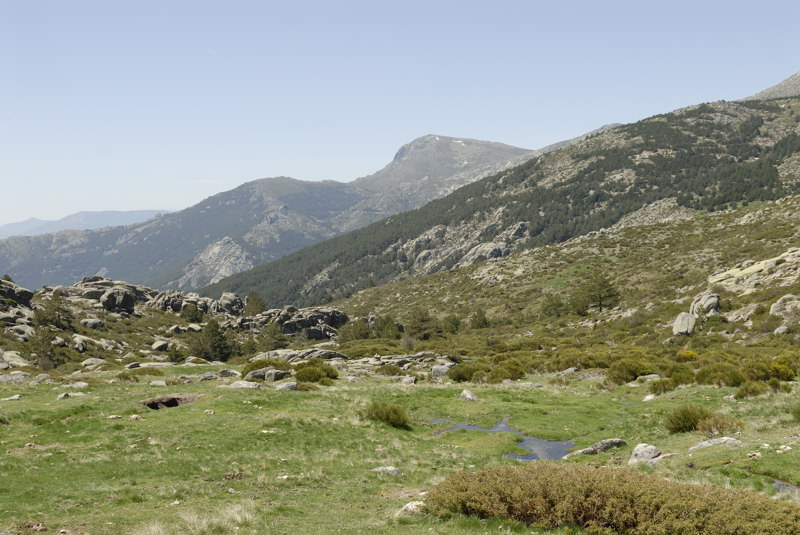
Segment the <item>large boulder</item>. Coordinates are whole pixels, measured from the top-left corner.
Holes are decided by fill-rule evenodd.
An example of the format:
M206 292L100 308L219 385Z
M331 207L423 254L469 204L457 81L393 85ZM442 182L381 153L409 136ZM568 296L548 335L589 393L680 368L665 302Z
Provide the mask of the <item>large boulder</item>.
M694 333L696 323L696 319L693 314L685 312L681 312L674 321L673 326L673 335L690 335Z
M113 311L123 311L129 313L133 313L137 300L136 294L128 288L121 286L114 286L103 293L99 300L101 304L106 310Z
M7 310L15 306L29 308L31 307L31 300L34 294L29 290L25 289L10 281L4 279L0 279L0 311Z
M215 301L214 302L211 307L211 312L225 314L233 316L241 316L244 309L244 302L239 296L231 292L223 292L219 300Z
M719 294L713 293L706 293L695 298L690 307L690 313L696 317L703 316L715 316L719 314L720 304L720 298Z
M776 316L782 318L784 321L793 323L800 319L800 297L792 294L787 294L778 299L770 308L769 315Z

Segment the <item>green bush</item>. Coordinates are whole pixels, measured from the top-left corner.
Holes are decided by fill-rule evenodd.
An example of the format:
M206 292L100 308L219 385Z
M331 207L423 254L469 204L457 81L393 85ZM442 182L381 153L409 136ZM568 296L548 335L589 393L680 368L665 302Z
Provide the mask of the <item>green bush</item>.
M732 364L724 362L719 363L711 364L703 367L697 372L695 377L697 382L701 384L711 384L721 386L726 386L737 387L746 381L746 377L737 367Z
M405 373L402 368L396 365L390 364L385 364L378 367L374 372L380 375L391 376L395 376L404 375Z
M701 420L697 425L697 430L709 437L729 435L734 434L742 430L744 426L743 422L726 416L715 415Z
M482 361L472 361L455 365L448 370L448 377L452 380L458 382L470 381L475 380L472 378L481 372L488 374L491 370L491 365Z
M800 532L800 508L797 504L781 502L750 492L707 485L703 486L683 484L666 480L660 476L619 468L537 461L523 466L507 466L471 472L456 473L430 491L425 500L428 511L439 516L462 514L485 518L508 519L541 528L561 528L565 526L576 526L596 534L657 535L679 534L684 535L781 535Z
M410 429L410 419L405 409L400 406L376 401L372 401L367 408L365 412L366 418L388 424L394 427L404 429Z
M296 371L296 377L300 377L297 381L306 381L302 377L313 377L318 375L320 379L324 377L332 379L338 379L338 371L332 366L326 363L321 359L317 358L313 358L295 365L293 366ZM315 371L307 372L302 372L307 369L312 369ZM313 381L309 379L310 382L317 382L319 379Z
M344 342L356 340L362 340L371 338L373 333L368 323L362 320L357 320L347 324L338 329L337 338L338 341Z
M296 370L295 375L295 379L299 382L303 382L314 383L319 382L321 378L326 377L325 372L320 368L315 366L307 366Z
M662 378L662 379L655 380L648 383L648 391L653 394L659 395L667 392L675 388L675 384L669 379Z
M789 406L787 411L796 421L800 421L800 403L796 403L790 406Z
M759 396L767 392L768 388L767 384L762 382L748 381L741 384L734 396L736 400Z
M318 386L312 383L298 382L296 385L296 390L299 391L316 391L320 390Z
M643 359L631 358L623 358L613 363L608 369L607 374L608 378L618 384L622 384L633 380L640 376L657 373L658 369L653 364L649 363Z
M270 367L281 370L291 370L291 365L285 359L277 358L262 358L248 363L241 371L242 376L246 376L250 372L264 368Z
M710 410L702 406L692 403L688 403L680 406L666 416L665 421L665 426L667 430L673 433L680 432L696 431L698 425L701 421L714 416Z

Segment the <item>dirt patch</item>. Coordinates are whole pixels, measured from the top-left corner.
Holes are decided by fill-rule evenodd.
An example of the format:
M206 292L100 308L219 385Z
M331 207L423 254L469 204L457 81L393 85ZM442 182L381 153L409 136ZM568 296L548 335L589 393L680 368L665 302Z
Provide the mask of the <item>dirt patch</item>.
M142 400L141 403L151 409L156 410L164 408L176 407L182 405L198 401L202 396L198 394L168 394Z

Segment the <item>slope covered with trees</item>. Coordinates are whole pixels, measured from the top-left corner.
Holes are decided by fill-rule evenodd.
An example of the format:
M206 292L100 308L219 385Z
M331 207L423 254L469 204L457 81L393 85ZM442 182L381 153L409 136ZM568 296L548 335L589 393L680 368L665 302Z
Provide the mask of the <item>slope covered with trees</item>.
M714 211L749 202L775 199L796 191L800 182L800 98L771 101L721 102L699 105L608 130L565 149L557 151L466 186L419 209L403 213L221 281L202 290L213 296L226 289L242 294L257 290L271 307L285 303L310 304L345 296L365 287L413 275L436 272L481 259L565 240L613 225L624 216L660 199L675 198L681 207ZM491 252L481 256L482 247Z

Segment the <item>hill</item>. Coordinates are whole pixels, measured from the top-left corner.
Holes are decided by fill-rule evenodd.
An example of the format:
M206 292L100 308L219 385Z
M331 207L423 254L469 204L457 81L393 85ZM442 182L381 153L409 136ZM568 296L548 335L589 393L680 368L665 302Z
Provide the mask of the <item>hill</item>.
M625 216L659 200L674 198L677 206L685 209L715 211L754 201L776 199L798 190L800 183L800 98L771 101L720 102L698 105L606 130L562 149L538 157L519 166L476 181L422 207L378 222L211 285L202 290L209 295L219 295L224 289L244 294L254 291L261 293L270 305L291 302L301 304L319 303L342 297L369 286L418 275L432 273L568 239L615 225Z
M103 227L128 225L141 222L161 214L169 212L164 210L137 210L133 211L116 211L80 212L66 216L58 220L49 221L32 218L20 222L10 223L0 226L0 239L15 235L30 236L57 232L63 230L89 230Z
M743 100L766 100L795 97L800 96L800 72L798 72L783 81L752 96L748 97Z
M396 158L383 170L350 183L302 181L285 177L260 179L211 197L189 208L134 225L86 231L71 230L31 237L12 237L0 241L0 272L8 273L25 285L35 287L47 284L70 284L87 275L97 274L155 286L187 289L210 283L395 213L413 208L463 185L538 153L497 143L437 136L427 136L403 147Z

